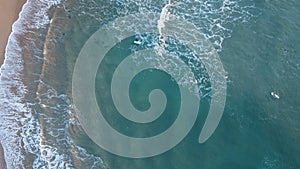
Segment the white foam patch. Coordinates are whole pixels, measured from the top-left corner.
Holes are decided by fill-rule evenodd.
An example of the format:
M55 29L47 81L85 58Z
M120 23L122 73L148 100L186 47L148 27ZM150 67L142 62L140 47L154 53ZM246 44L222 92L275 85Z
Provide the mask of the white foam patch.
M15 35L12 33L9 38L9 41L6 50L5 60L0 70L1 75L0 84L0 124L0 139L3 145L7 166L9 168L19 168L23 167L21 162L24 158L22 152L22 141L20 137L21 129L22 122L32 118L30 115L24 117L23 115L30 111L27 105L23 102L23 97L26 92L26 88L20 78L22 73L23 67L23 61L21 57L21 49L19 46ZM21 21L19 18L17 22Z
M0 139L3 145L7 167L8 168L25 168L23 161L25 158L25 154L35 154L39 152L38 146L39 134L41 130L39 127L39 123L34 116L35 113L32 108L33 104L26 101L24 97L27 92L27 88L23 83L21 78L22 78L24 66L23 67L22 49L27 47L30 48L32 44L26 44L21 47L18 38L28 31L28 29L39 29L46 28L49 23L49 19L47 16L47 12L51 6L59 3L60 1L45 1L28 0L24 5L17 21L13 25L12 32L9 37L5 55L5 60L0 70L1 75L0 84L0 133Z
M253 8L255 8L255 3L252 1L245 2L241 0L228 0L222 1L208 0L200 1L184 1L172 2L171 5L167 4L163 7L161 14L165 16L170 13L190 22L194 24L200 32L202 32L204 37L207 38L218 52L222 51L222 44L225 39L231 37L231 35L235 24L243 24L243 22L247 22L258 15L257 13L252 13ZM201 97L205 97L209 95L211 89L209 83L210 80L206 73L204 66L198 54L193 51L180 47L180 42L176 42L175 40L165 38L169 35L163 35L163 49L169 48L171 52L178 56L184 56L188 61L189 67L195 71L198 75L195 82L190 80L189 75L185 75L178 66L173 64L171 60L161 57L160 60L153 61L153 63L160 63L159 67L164 67L177 72L182 78L177 84L188 86L192 83L197 83L200 88L199 93ZM158 23L160 42L162 36L161 31L164 27L164 23L168 20L162 16ZM162 54L161 50L162 46L156 39L152 38L150 44L155 45L160 56ZM143 38L139 37L142 41L146 42L148 37L144 36ZM136 63L139 64L140 60L139 58L134 58ZM139 34L145 33L137 30L136 33ZM154 59L151 57L147 58L147 60ZM181 31L185 31L183 27Z
M40 131L31 143L27 142L30 148L36 146L38 146L33 149L38 151L33 152L37 157L34 161L33 168L75 168L77 161L85 166L93 166L94 168L105 169L102 159L89 153L85 150L75 144L69 135L68 129L70 124L74 124L79 125L72 111L72 106L70 100L68 96L64 94L58 94L56 90L49 85L41 81L39 86L40 92L36 93L39 100L39 105L44 105L42 110L37 113L42 119L39 125L41 127Z
M179 16L195 24L204 35L213 43L215 48L220 52L222 48L222 44L225 39L230 37L233 30L234 25L244 23L242 22L247 22L258 14L252 12L255 7L255 4L253 0L246 1L242 0L226 0L222 1L208 0L198 0L196 1L186 1L183 3L178 3L178 5L171 8L171 13Z
M260 165L259 165L258 169L295 169L289 160L284 156L276 152L270 152L270 153L265 155L262 160Z
M20 12L18 21L14 23L13 28L13 32L17 33L22 32L26 29L23 28L32 29L38 29L43 28L49 24L50 23L50 19L47 14L48 11L52 6L57 5L61 3L61 0L27 0L27 2L23 7L22 11ZM30 20L30 24L28 24L28 20Z

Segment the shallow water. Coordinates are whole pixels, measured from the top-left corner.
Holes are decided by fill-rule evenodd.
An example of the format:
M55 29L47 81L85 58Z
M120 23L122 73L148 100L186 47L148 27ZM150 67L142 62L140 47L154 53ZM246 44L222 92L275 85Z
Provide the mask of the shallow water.
M211 99L211 88L210 79L203 63L197 59L197 55L179 42L171 38L167 40L168 50L185 60L196 74L196 82L200 87L201 104L198 117L191 131L176 147L158 156L142 159L130 159L111 154L96 145L85 133L78 119L72 99L72 74L76 60L82 47L91 35L104 25L120 17L136 13L155 12L159 13L167 2L150 0L142 1L121 0L117 1L42 1L28 0L18 20L14 25L7 49L5 64L1 67L0 94L0 137L4 147L8 168L113 168L117 169L128 168L136 169L159 168L190 168L225 169L229 168L288 169L299 168L300 112L300 67L299 18L298 11L300 4L297 0L283 1L230 0L226 1L216 0L174 2L170 9L170 13L193 23L213 45L217 51L228 76L226 104L223 116L217 129L210 139L202 145L198 143L199 132L203 125L208 112ZM134 137L147 137L158 134L168 128L177 117L180 97L177 83L166 73L153 70L144 71L134 78L131 84L129 94L135 107L145 111L149 106L147 98L151 89L160 88L166 93L168 103L162 116L151 124L140 124L132 123L119 115L112 103L111 95L108 91L112 72L127 55L140 49L131 43L136 37L129 37L118 45L105 57L105 61L98 70L95 91L100 107L106 110L104 116L116 130ZM142 47L151 48L158 43L159 35L147 35L137 31L146 42ZM279 92L280 99L275 99L270 96L271 91ZM134 63L139 64L139 58L134 58ZM180 75L180 68L174 68ZM184 78L180 83L185 84ZM168 66L162 62L162 66Z

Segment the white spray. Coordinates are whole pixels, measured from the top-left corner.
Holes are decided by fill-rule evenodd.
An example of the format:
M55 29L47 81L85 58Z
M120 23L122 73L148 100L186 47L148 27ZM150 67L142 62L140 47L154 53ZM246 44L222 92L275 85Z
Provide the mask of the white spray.
M157 50L158 53L161 57L165 51L167 35L162 31L165 29L165 24L169 19L170 11L169 13L169 8L172 6L171 1L172 0L169 0L168 4L165 5L162 9L161 14L160 12L160 17L158 21L157 27L159 32L159 36L160 44Z

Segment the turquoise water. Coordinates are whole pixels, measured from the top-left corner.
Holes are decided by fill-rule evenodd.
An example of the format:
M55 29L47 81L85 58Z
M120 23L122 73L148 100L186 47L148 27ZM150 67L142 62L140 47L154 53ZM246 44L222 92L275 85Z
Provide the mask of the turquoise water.
M86 134L78 119L72 99L72 74L76 60L82 47L91 35L104 25L122 16L150 11L159 13L167 2L150 0L142 1L121 0L117 1L39 1L29 0L25 6L19 20L14 26L14 31L8 44L5 63L1 69L0 124L0 138L4 147L8 168L83 168L142 169L154 168L171 169L200 169L229 169L233 168L254 169L300 169L299 157L300 123L300 50L300 31L299 16L300 3L296 0L283 1L275 0L232 0L176 1L170 9L171 13L194 24L214 46L227 73L227 92L225 109L221 120L214 134L203 144L198 144L198 138L208 113L212 98L210 78L202 62L196 59L189 60L190 57L199 57L175 39L167 38L168 50L189 64L196 77L197 83L200 88L199 94L201 101L199 112L196 122L186 137L176 146L170 150L157 156L141 159L132 159L118 156L110 153L96 145ZM143 110L149 109L148 94L154 89L159 88L164 91L168 99L164 113L154 122L147 124L133 123L120 115L114 106L109 88L113 71L124 58L142 48L153 48L158 42L158 35L144 36L142 32L137 32L137 37L142 36L146 42L142 46L132 45L135 36L123 40L106 55L103 63L99 66L95 82L96 87L95 91L99 107L103 110L105 118L114 129L129 136L143 138L159 134L171 126L177 117L181 98L177 83L165 72L154 69L146 70L140 73L132 80L129 91L130 99L136 109ZM279 94L280 99L275 99L269 94L274 91ZM139 57L133 60L139 65ZM114 38L119 38L117 32Z

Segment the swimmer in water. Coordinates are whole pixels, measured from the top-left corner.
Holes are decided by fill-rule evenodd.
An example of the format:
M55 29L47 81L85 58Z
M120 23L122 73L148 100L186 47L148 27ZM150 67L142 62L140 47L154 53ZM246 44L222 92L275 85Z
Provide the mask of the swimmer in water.
M134 41L134 44L139 45L142 43L137 37Z
M274 92L274 91L270 93L273 98L278 99L280 98L279 94Z

